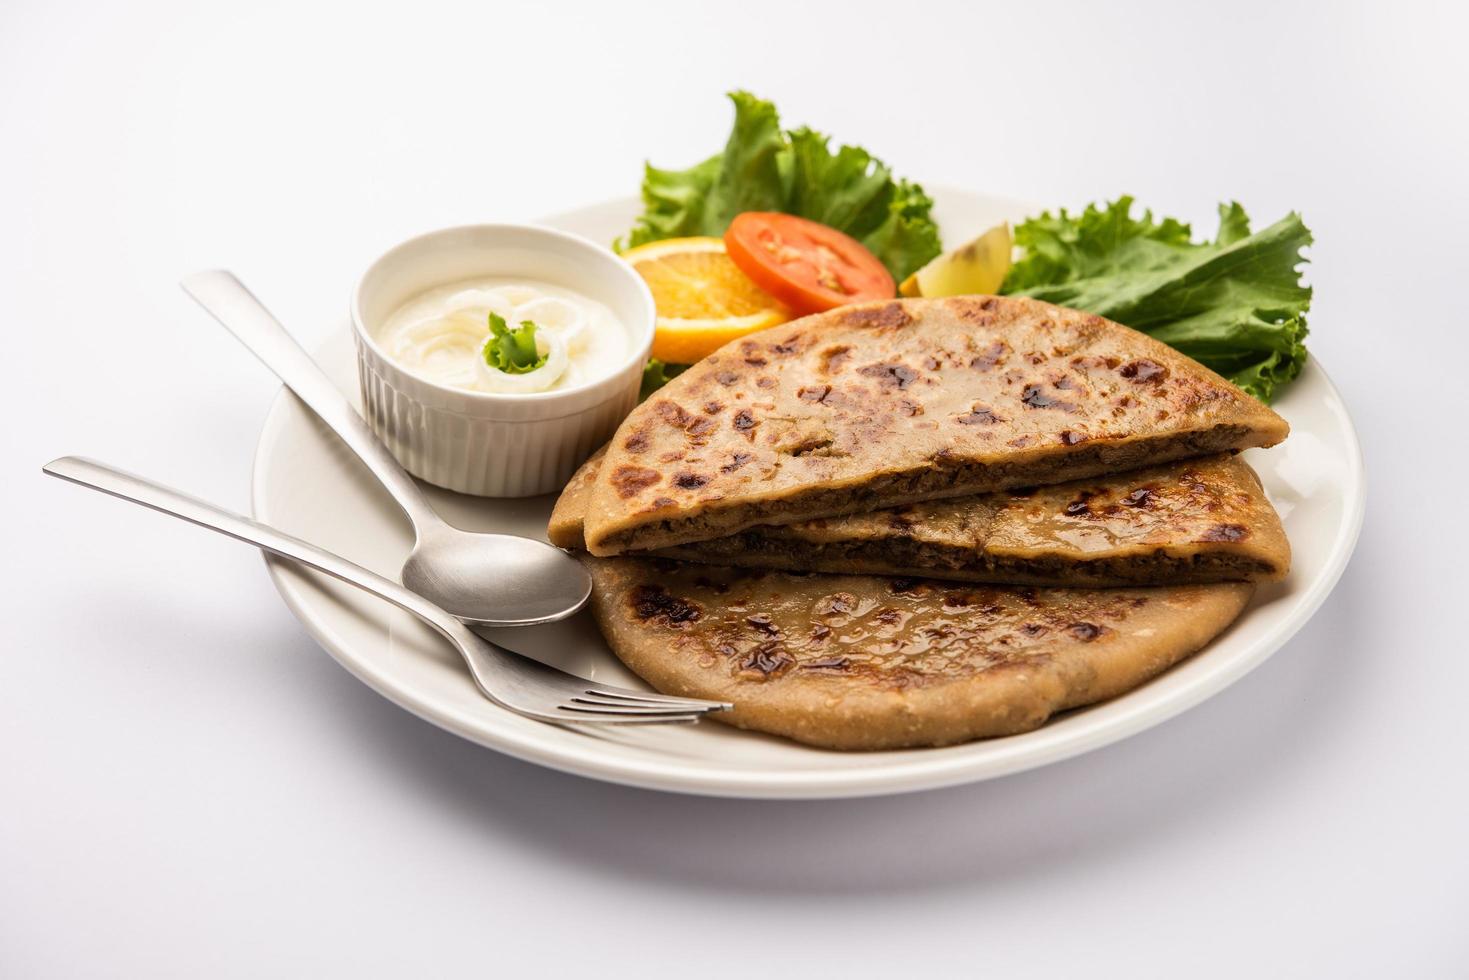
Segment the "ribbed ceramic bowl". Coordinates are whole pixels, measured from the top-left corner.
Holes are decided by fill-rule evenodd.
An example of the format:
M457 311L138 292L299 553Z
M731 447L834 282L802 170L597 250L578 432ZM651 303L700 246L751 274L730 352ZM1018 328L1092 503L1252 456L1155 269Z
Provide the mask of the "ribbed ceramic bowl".
M609 250L577 236L541 227L509 224L463 226L431 232L409 240L388 251L367 270L353 293L351 313L364 412L370 425L408 471L426 482L462 493L491 497L522 497L559 491L582 460L607 439L635 404L653 336L655 311L653 299L641 276ZM412 375L391 361L375 339L385 320L406 302L428 289L482 277L508 277L542 281L573 289L608 306L629 332L629 356L600 380L570 388L527 394L486 393L443 386Z

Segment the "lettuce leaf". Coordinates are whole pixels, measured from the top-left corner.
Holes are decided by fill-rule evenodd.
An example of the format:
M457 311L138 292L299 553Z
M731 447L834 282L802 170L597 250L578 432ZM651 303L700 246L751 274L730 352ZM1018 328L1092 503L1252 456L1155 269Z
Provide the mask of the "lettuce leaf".
M651 394L688 369L689 365L668 364L656 358L650 358L645 366L640 390L639 401L646 400Z
M1193 242L1189 226L1168 217L1155 221L1150 211L1132 218L1133 198L1125 196L1107 205L1090 205L1079 215L1044 213L1017 226L1014 237L1023 254L1008 273L1001 290L1092 312L1143 331L1205 364L1266 403L1301 371L1307 356L1304 344L1312 288L1301 284L1302 250L1313 238L1297 213L1252 234L1246 212L1237 202L1219 206L1220 226L1214 241Z
M798 215L827 224L863 242L899 281L942 252L938 229L930 214L933 202L918 184L894 179L889 168L862 148L843 145L832 151L827 137L806 127L788 132L781 130L775 105L738 90L729 96L735 106L735 123L723 153L680 172L646 165L642 191L645 209L628 236L616 244L618 251L670 237L722 235L735 216L744 211L774 211Z

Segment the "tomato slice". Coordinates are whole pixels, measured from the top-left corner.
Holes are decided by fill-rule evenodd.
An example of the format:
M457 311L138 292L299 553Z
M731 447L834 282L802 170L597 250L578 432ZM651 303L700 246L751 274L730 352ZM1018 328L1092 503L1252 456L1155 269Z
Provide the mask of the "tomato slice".
M765 212L747 212L737 215L724 235L727 253L734 263L760 287L801 314L820 312L851 303L895 297L896 282L879 260L859 242L829 226L793 215Z

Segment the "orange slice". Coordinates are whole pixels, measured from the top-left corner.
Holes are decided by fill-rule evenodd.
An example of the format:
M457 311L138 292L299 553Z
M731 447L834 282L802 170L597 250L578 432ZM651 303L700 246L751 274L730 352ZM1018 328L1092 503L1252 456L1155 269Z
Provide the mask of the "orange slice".
M647 282L655 300L657 316L652 356L670 364L693 364L735 338L785 322L794 316L791 310L758 287L727 257L723 240L711 237L669 239L650 243L630 250L622 255Z

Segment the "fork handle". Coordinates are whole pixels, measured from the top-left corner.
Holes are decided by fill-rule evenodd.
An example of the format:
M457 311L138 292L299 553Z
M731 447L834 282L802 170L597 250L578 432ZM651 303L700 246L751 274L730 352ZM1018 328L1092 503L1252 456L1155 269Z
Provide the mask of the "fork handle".
M55 459L42 468L46 474L100 491L182 519L311 567L377 596L424 620L452 641L459 641L467 631L463 624L427 600L392 581L364 567L279 530L170 487L87 458L72 456Z
M184 277L180 286L282 380L363 462L400 506L420 535L445 524L406 471L319 366L263 304L237 277L227 270L207 270Z

